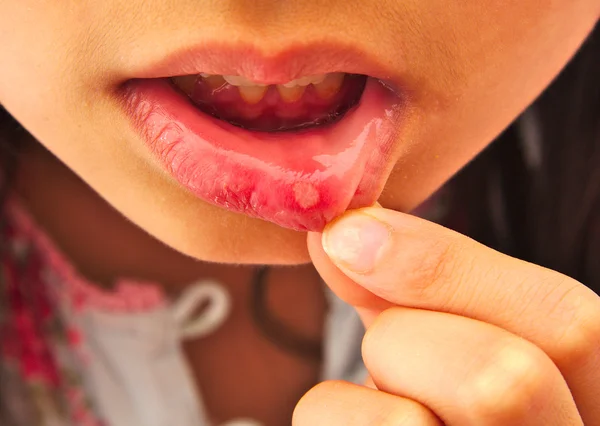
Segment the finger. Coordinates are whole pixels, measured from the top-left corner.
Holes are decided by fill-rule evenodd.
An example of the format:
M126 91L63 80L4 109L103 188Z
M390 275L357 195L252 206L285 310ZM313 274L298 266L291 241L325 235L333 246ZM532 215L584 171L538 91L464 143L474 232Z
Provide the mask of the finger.
M341 381L328 381L320 384L310 390L300 401L295 409L292 422L292 426L443 426L438 418L428 409L417 402L395 396L376 390Z
M363 343L363 359L378 389L418 401L432 410L446 425L502 426L509 425L532 426L570 426L583 424L566 383L554 363L535 345L493 325L451 314L396 307L381 314L368 330Z
M453 231L412 216L380 208L367 208L348 213L328 226L322 238L323 245L335 266L324 253L317 234L310 235L308 240L310 252L314 263L324 279L340 297L360 308L362 319L374 317L374 311L388 304L452 313L480 320L497 326L524 337L542 348L558 366L568 382L586 423L590 425L600 425L600 405L597 398L600 393L600 299L596 294L580 283L556 272L499 253Z
M310 232L307 236L308 247L310 256L313 263L322 278L338 297L356 308L362 316L363 310L365 314L372 313L368 318L363 318L365 325L369 325L371 319L374 319L381 311L396 305L396 304L380 297L358 284L351 278L345 274L336 266L325 252L322 245L322 234Z

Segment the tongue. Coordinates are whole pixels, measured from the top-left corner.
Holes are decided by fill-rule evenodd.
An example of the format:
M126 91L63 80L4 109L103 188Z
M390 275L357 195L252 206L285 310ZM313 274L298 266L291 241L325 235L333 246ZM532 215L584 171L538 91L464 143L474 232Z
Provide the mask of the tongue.
M237 126L248 129L267 132L287 131L333 123L339 119L349 110L358 103L365 87L367 77L359 75L347 75L339 91L332 96L326 99L319 95L313 85L308 85L300 98L291 100L284 100L275 86L268 86L264 95L257 101L241 94L239 88L226 83L216 87L209 81L199 78L187 94L195 105L204 112Z

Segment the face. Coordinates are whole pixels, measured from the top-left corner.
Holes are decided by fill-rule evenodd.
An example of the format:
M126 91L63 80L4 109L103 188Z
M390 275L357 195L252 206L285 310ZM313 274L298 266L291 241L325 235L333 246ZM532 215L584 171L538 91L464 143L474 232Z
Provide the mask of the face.
M382 1L352 0L258 1L228 0L81 0L73 3L59 0L0 0L0 102L48 149L133 222L177 250L203 260L243 263L299 263L307 260L304 229L315 229L345 209L378 201L385 207L405 211L414 208L483 148L544 89L568 61L594 25L600 9L597 0L390 0ZM328 79L329 85L308 84L303 92L288 87L287 102L280 100L286 90L264 84L281 84L300 77ZM274 131L268 117L300 105L300 118L292 117L286 132ZM321 117L339 116L334 123L307 117L301 96L316 98ZM255 85L236 91L218 75L238 75ZM214 95L236 94L227 108L211 109ZM241 103L246 115L239 120L229 114ZM252 111L269 103L271 110ZM308 128L298 128L303 121L310 121ZM318 98L318 89L331 93Z

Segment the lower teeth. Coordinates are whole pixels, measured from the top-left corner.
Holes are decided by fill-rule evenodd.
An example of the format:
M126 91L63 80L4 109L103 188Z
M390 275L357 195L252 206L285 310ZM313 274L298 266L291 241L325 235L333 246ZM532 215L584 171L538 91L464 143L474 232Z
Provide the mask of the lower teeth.
M187 95L200 110L222 120L246 129L269 132L278 132L302 129L329 124L337 121L359 102L366 83L366 76L346 74L336 91L330 90L327 94L312 85L307 85L299 95L299 89L270 86L260 87L254 86L246 87L242 90L225 82L219 75L200 78L193 76L177 77L172 79L175 86Z

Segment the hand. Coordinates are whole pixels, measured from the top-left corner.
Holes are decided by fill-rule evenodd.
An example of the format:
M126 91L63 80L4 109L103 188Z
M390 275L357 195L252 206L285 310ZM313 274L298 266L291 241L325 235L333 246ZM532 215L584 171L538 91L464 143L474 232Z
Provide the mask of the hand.
M600 298L584 285L557 272L504 255L450 230L418 218L386 209L373 207L349 212L328 226L323 234L309 233L308 246L314 263L323 278L336 294L356 308L368 329L363 342L363 358L376 389L339 382L325 382L310 390L296 408L293 424L297 426L408 425L542 425L547 426L600 425Z

